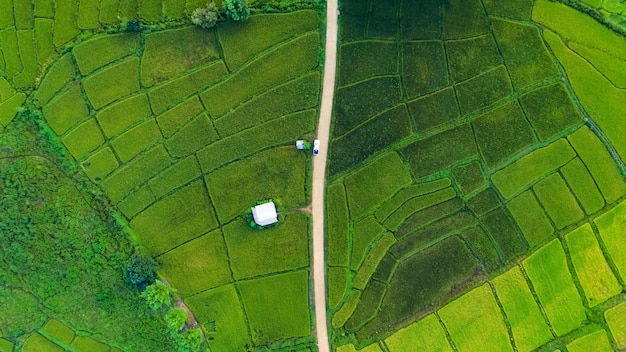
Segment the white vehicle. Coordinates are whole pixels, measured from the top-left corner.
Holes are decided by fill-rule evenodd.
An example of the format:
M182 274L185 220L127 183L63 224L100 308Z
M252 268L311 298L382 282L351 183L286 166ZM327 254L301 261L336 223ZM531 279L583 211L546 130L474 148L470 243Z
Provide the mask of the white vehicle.
M316 155L319 153L320 141L317 139L315 139L313 143L313 154Z

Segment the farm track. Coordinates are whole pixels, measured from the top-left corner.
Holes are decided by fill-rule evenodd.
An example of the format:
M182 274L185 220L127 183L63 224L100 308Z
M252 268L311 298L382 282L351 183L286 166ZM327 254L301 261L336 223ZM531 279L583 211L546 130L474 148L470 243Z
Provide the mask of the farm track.
M337 34L337 17L338 13L337 0L327 0L325 60L322 98L317 133L317 137L320 141L320 153L314 158L313 167L312 196L313 239L313 266L314 298L317 341L319 352L330 352L328 334L326 299L325 268L325 245L324 241L325 227L324 199L326 167L328 151L331 117L333 102L336 72Z

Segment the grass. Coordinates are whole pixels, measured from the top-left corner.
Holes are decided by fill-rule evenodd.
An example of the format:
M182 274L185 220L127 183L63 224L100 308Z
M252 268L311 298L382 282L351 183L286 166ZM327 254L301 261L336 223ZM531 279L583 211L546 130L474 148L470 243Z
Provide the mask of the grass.
M212 122L204 112L188 123L165 141L165 146L172 157L177 158L183 157L191 154L205 147L219 138L218 134Z
M14 344L8 340L1 338L0 339L0 351L5 352L12 352L13 350Z
M504 274L500 275L493 280L493 284L498 298L505 314L512 333L518 352L529 352L535 350L539 347L552 340L552 335L548 326L526 282L526 278L518 266L515 266Z
M612 272L605 259L602 251L589 224L585 224L567 234L565 238L570 254L571 260L580 284L583 288L588 306L592 308L608 300L621 292L622 288Z
M186 6L186 0L163 0L163 13L166 19L175 18L181 18L185 16Z
M201 181L196 181L155 203L141 213L130 222L131 227L136 233L149 253L155 255L163 253L185 242L216 228L217 224L212 206Z
M476 137L476 141L480 150L484 160L488 167L493 168L497 165L507 161L510 157L533 145L536 141L533 131L517 101L514 101L489 112L474 120L473 125Z
M26 99L26 95L23 93L17 93L8 99L0 103L0 125L5 128L13 120L17 114L18 109L21 107Z
M332 320L332 327L337 328L343 326L350 317L354 311L359 301L361 294L360 290L353 289L353 290L349 292L347 297L344 303L340 307L333 315Z
M615 163L603 144L588 127L583 127L568 137L569 141L575 149L594 179L596 184L607 202L609 204L614 202L623 196L626 192L626 183Z
M412 171L416 178L421 178L441 171L465 159L475 156L478 152L475 142L472 128L468 123L425 139L413 143L405 147L400 150L402 156L410 165Z
M444 19L443 12L444 5L426 0L401 0L401 12L400 17L401 37L408 40L415 39L427 39L440 38L442 34L443 22Z
M113 104L99 111L96 116L97 120L103 131L108 138L114 137L127 130L132 126L150 116L151 116L150 106L146 94L137 94Z
M385 202L376 210L375 215L379 221L383 221L394 212L395 212L397 208L412 198L434 192L447 187L451 185L451 180L448 178L442 178L437 180L428 182L419 183L405 188L399 191L391 198Z
M363 215L374 207L390 197L398 191L411 183L411 178L404 165L397 153L388 153L372 162L345 178L344 182L346 190L350 218L356 219Z
M492 238L504 261L508 261L526 252L528 248L528 244L520 233L512 217L504 207L499 207L482 217L481 220L484 224L486 229L491 235Z
M60 47L76 37L80 32L76 22L77 21L78 3L73 1L61 2L55 6L54 23L54 33L53 42L56 47Z
M357 270L360 266L365 258L367 252L370 245L374 245L376 239L380 237L385 232L385 228L379 224L373 216L369 216L353 224L353 232L351 240L350 266L352 270Z
M199 294L186 298L185 302L193 312L199 323L206 330L209 325L214 324L216 332L209 335L211 339L207 341L211 349L218 351L245 351L244 346L250 344L249 329L247 325L246 318L243 307L239 300L238 294L233 284L229 284L203 292Z
M614 85L622 89L626 88L626 75L624 72L626 69L626 65L623 59L617 56L607 53L603 50L595 47L585 45L575 42L569 42L569 47L579 55L583 57L593 64L596 69L600 72Z
M406 94L409 99L428 94L443 88L449 84L448 71L446 64L445 51L442 42L430 41L422 42L406 42L401 45L402 73L402 77Z
M275 119L233 135L220 139L214 143L208 145L197 153L198 158L204 172L209 172L231 162L243 159L269 147L289 144L315 129L315 120L317 116L317 111L310 109ZM184 134L181 134L181 138L184 138Z
M344 267L329 267L327 273L327 283L328 287L327 298L327 302L328 308L333 309L337 307L341 300L344 296L346 292L346 288L348 283L348 269Z
M618 153L622 158L626 156L626 142L621 138L626 132L626 127L618 123L616 116L626 108L626 91L617 88L603 77L592 65L568 49L556 35L545 34L545 37L556 56L568 73L568 78L581 104L589 115L598 125L613 145ZM599 28L595 27L590 31L600 38L606 37L606 33L602 31L603 27L597 23Z
M447 329L451 338L459 352L483 350L487 349L493 351L513 351L504 319L489 285L485 284L467 293L439 310L439 314L443 323Z
M225 223L241 215L258 201L266 199L273 199L280 202L287 209L305 206L305 156L297 151L292 147L280 147L258 153L253 157L230 164L207 175L206 183L220 223ZM257 187L260 183L264 187Z
M579 327L586 319L584 306L568 269L564 251L558 239L554 239L523 261L524 269L534 288L537 296L552 327L557 336L561 336Z
M64 324L59 321L55 319L51 319L46 323L41 332L65 345L70 345L75 337L75 332Z
M626 277L626 258L623 254L626 249L626 245L623 240L622 234L626 225L626 221L624 221L624 214L626 214L626 202L621 202L612 209L595 219L594 221L597 227L602 241L605 247L605 254L609 260L611 260L623 281Z
M395 237L391 233L387 232L382 237L372 244L370 249L362 264L359 268L353 282L353 287L360 289L364 289L381 261L389 249L396 241Z
M194 95L180 104L165 112L159 115L156 119L164 137L167 138L171 136L182 126L183 126L194 117L200 114L204 109L197 95Z
M96 29L100 27L99 16L99 10L100 0L88 0L86 1L81 1L79 4L78 13L77 24L80 29Z
M468 195L481 188L486 185L486 181L480 163L476 161L473 161L468 164L457 167L452 170L452 175L456 183L460 190L464 195Z
M543 42L538 28L531 26L507 21L503 20L493 19L492 23L495 36L506 65L511 77L511 81L514 87L518 90L540 81L559 76L559 71Z
M17 35L21 59L23 66L23 71L13 79L13 85L17 88L22 88L31 87L35 82L37 77L40 75L41 69L37 61L35 44L34 39L34 32L31 28L30 30L18 30Z
M477 110L485 108L513 92L506 68L503 65L457 84L456 87L457 97L461 113L463 115L471 113Z
M341 42L345 43L353 41L361 40L365 38L365 31L367 24L367 18L369 10L369 4L370 3L356 0L348 0L343 4L344 12L353 14L349 16L345 16L341 24Z
M52 19L44 18L35 18L35 45L38 63L42 66L49 63L53 56L57 56L53 42L53 33L54 23Z
M508 202L507 207L530 246L535 247L554 234L554 229L544 210L541 207L533 193L529 190L522 193Z
M387 293L384 298L376 323L379 328L405 319L427 309L431 309L438 302L453 294L452 288L471 277L478 264L469 250L458 237L453 236L438 243L421 252L416 253L400 263L390 283Z
M604 315L606 322L615 342L616 348L621 349L626 348L626 303L621 303L605 311Z
M208 35L206 31L197 26L187 26L177 29L172 29L150 33L145 36L141 66L141 82L143 87L150 87L156 84L170 79L193 68L212 62L221 58L217 41L215 35Z
M349 231L349 215L347 205L345 189L342 183L336 183L326 187L326 207L325 211L327 215L326 220L326 240L328 244L326 252L327 260L329 266L348 266L349 262L349 241L348 237Z
M609 352L614 351L609 340L605 330L599 330L592 333L590 333L571 342L567 344L567 348L569 352L583 352L591 350L601 352Z
M381 76L394 75L398 74L398 59L399 51L396 43L384 41L371 40L348 43L340 46L339 61L339 77L338 81L339 85L347 85L366 80L374 77ZM359 60L358 65L354 64L355 60ZM371 54L376 52L376 56Z
M380 347L377 343L373 343L363 348L358 350L358 352L380 352L382 351ZM356 348L352 344L348 344L346 345L340 346L335 350L338 352L357 352Z
M332 160L328 170L332 174L337 174L349 168L360 164L376 153L387 148L397 142L411 134L411 128L410 117L406 105L402 104L395 107L375 117L338 139L334 139L331 144L330 151Z
M105 141L98 125L94 119L89 119L66 134L62 141L65 146L76 160L79 160L102 145Z
M553 221L557 229L562 229L583 219L584 213L571 193L562 177L558 173L554 173L537 183L533 188L534 191L549 216Z
M156 22L161 20L163 15L162 9L163 5L163 0L157 0L149 2L141 1L140 3L139 12L138 14L140 18L145 20L149 22Z
M156 199L149 188L145 185L134 191L124 198L117 206L128 219L132 218L153 203Z
M75 350L79 352L107 352L111 349L109 346L88 336L77 336L74 340L71 346Z
M414 100L407 103L410 112L417 132L426 132L451 122L460 117L459 109L453 88L445 88L434 93Z
M436 205L457 197L454 189L450 187L444 189L410 199L397 208L397 210L384 220L384 225L391 230L395 231L399 229L402 224L403 228L405 220L417 212L422 211Z
M397 39L399 30L398 21L399 1L394 1L386 3L378 2L371 2L366 34L368 38L393 39Z
M564 165L577 155L565 139L560 139L545 147L537 149L530 153L520 158L505 168L495 172L492 176L492 181L505 199L511 198L520 191L524 190L547 174Z
M486 15L481 1L477 0L466 1L464 2L458 0L452 1L444 5L444 31L446 39L457 39L461 38L474 37L479 35L488 33L490 28L490 23L489 19Z
M81 163L81 167L86 174L92 181L97 182L102 180L120 165L111 148L107 147L94 153L85 161Z
M244 23L239 23L235 21L225 23L217 28L217 35L224 54L224 60L231 71L235 71L243 65L265 51L270 49L281 43L317 29L319 20L316 11L305 10L286 14L265 14L252 16Z
M2 28L11 27L15 25L15 19L13 9L13 1L11 0L2 0L1 4L2 4L4 10L0 16L0 28Z
M79 85L71 85L67 90L61 93L51 100L48 104L43 107L43 113L47 122L55 133L58 135L63 135L74 125L79 121L85 118L90 113L81 92Z
M118 12L119 17L123 19L132 19L137 18L139 5L139 0L120 0L120 4Z
M562 175L572 191L581 204L583 209L588 216L598 211L604 207L605 203L604 199L589 172L579 158L576 158L571 161L560 169Z
M491 16L498 16L506 18L516 19L521 20L529 20L531 15L533 3L532 0L516 0L504 2L499 2L495 0L484 0L483 3L487 12Z
M398 352L410 350L440 352L451 352L453 351L447 339L445 331L435 315L431 314L412 324L395 332L395 333L385 339L384 341L390 352Z
M2 53L4 57L4 70L5 75L11 77L16 75L23 71L23 67L20 56L17 35L17 31L13 28L7 28L0 31L0 43L2 43L3 49Z
M338 88L336 92L335 97L333 124L333 137L336 138L350 131L370 118L390 109L402 101L402 91L400 78L392 76L373 78L350 86ZM368 96L378 92L386 92L377 99L363 99L364 96Z
M118 12L119 4L120 0L101 0L100 6L100 10L99 19L103 24L112 25L119 24L121 20L118 16Z
M30 352L61 352L65 350L51 341L47 339L42 335L38 333L35 333L25 340L21 351Z
M102 186L111 200L115 203L119 202L124 196L169 166L171 162L171 160L165 149L160 145L127 164L108 177L102 182Z
M39 106L42 106L46 104L65 86L76 76L75 69L70 54L65 54L58 59L48 70L48 71L42 79L38 88L34 94L35 104Z
M318 33L309 33L280 46L264 55L232 74L225 80L203 92L200 96L209 113L212 118L219 118L240 104L249 100L255 96L270 89L275 86L293 79L313 70L317 69L319 63L318 50L320 39ZM289 64L285 63L284 57L290 57Z
M319 103L320 77L320 72L312 72L285 84L272 89L252 99L231 112L216 120L214 124L221 137L224 138L246 129L256 127L264 123L277 118L312 108L316 108Z
M171 191L176 189L196 178L201 175L201 171L196 159L194 156L189 156L174 164L153 178L148 181L148 185L152 193L158 198L166 194Z
M582 123L582 117L573 102L562 83L558 83L534 90L520 97L520 103L529 120L541 141L546 141L575 127Z
M309 264L308 227L309 222L306 215L302 213L292 213L283 216L278 226L268 229L261 230L253 229L244 220L234 221L223 227L224 236L228 250L231 269L236 280L243 279L305 267ZM280 248L281 256L275 256L276 248Z
M370 280L360 296L359 303L351 316L348 320L345 325L346 330L351 331L357 330L366 323L372 320L376 315L378 307L387 287L386 285L374 280Z
M121 162L126 163L145 150L149 149L162 139L162 136L159 128L154 119L149 119L144 122L130 129L118 137L111 141L111 145L118 156Z
M113 65L86 78L83 82L83 86L87 97L95 109L99 109L112 102L138 91L140 87L137 79L139 72L139 66L140 60L136 57L131 57Z
M491 35L485 35L456 41L447 41L445 46L448 57L448 63L451 73L451 77L454 82L459 82L465 80L489 70L501 64L501 58L496 43Z
M192 95L199 92L204 89L213 85L227 75L228 71L223 62L219 61L202 67L197 70L185 75L148 90L148 94L153 112L157 114L163 113L185 101Z
M231 281L231 274L228 253L222 233L218 229L183 244L157 257L160 263L159 274L166 278L171 285L177 289L179 294L184 298L225 284Z
M486 272L492 272L499 268L502 264L497 251L491 239L490 238L481 227L474 227L467 230L463 231L461 235L471 250L479 260Z
M117 34L102 36L97 36L81 43L77 45L72 49L72 53L76 61L76 63L82 75L89 75L98 69L118 60L137 52L139 48L139 35L132 33Z
M309 278L309 270L301 270L248 281L242 281L237 284L246 313L254 343L260 344L278 339L311 335L311 326L308 294ZM263 295L258 294L263 291Z

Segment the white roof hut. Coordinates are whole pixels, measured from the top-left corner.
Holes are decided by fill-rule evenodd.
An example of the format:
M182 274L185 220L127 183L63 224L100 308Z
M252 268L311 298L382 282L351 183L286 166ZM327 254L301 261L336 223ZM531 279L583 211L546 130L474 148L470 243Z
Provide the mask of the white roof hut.
M276 207L273 202L269 202L262 204L251 208L254 221L257 225L262 226L266 226L278 222Z

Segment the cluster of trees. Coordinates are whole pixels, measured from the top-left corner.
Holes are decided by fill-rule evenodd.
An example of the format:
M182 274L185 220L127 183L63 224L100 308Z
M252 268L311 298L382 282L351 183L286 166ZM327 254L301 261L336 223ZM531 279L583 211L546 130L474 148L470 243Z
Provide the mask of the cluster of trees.
M218 22L224 19L221 12L215 4L211 3L207 8L199 8L194 11L191 17L192 23L206 29L214 27ZM244 21L248 19L250 15L250 11L246 0L225 0L223 3L223 11L226 18L236 21Z

